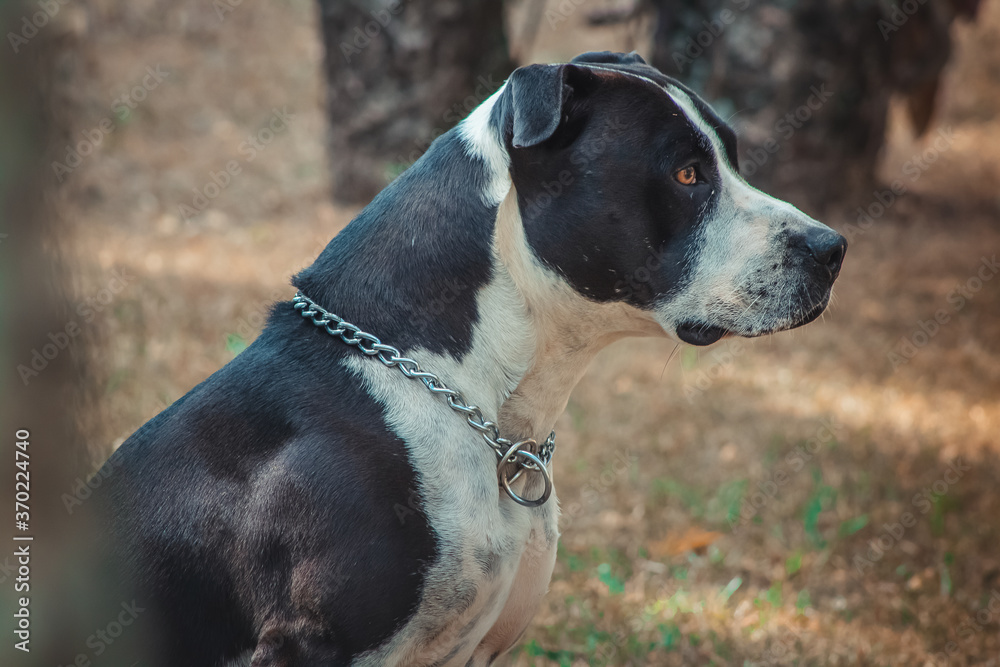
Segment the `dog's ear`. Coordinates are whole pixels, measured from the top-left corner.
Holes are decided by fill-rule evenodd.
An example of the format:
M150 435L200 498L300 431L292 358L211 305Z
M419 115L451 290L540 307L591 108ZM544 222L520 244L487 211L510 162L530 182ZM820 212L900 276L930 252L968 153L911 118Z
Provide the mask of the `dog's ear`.
M636 64L647 65L646 61L635 51L625 54L625 53L606 51L599 52L587 52L579 55L571 60L572 63L614 64L625 65L631 65Z
M514 148L521 148L535 146L551 138L570 115L571 101L583 97L586 91L597 82L597 77L585 67L578 67L571 64L554 65L530 65L516 69L508 79L510 111L513 129L512 144Z
M534 146L550 138L555 132L562 118L563 107L568 91L565 91L565 65L529 65L516 69L509 78L508 85L511 89L511 108L513 123L513 147L518 148Z

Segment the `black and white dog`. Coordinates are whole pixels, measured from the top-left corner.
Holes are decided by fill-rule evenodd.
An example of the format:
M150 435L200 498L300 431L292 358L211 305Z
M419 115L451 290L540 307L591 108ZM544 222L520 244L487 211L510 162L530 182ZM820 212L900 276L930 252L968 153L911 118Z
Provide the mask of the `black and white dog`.
M738 175L735 134L701 99L633 54L587 53L566 64L524 66L456 128L437 139L423 157L374 199L293 282L303 297L276 305L261 336L235 359L140 429L113 455L101 495L120 571L159 634L158 660L173 667L234 665L483 666L495 663L522 635L547 589L556 554L558 509L541 447L591 358L604 346L625 336L661 336L706 346L728 335L757 336L806 324L823 312L846 251L843 237L792 207L752 188ZM515 446L498 473L498 454L460 409L474 403ZM337 325L322 307L374 336Z

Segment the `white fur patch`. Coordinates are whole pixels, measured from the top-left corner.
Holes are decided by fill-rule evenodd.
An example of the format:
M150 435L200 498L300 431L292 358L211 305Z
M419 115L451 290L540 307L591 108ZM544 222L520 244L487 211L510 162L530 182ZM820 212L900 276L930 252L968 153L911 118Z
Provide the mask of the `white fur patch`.
M499 89L481 104L458 125L458 132L464 142L470 155L481 160L485 163L490 180L482 195L487 206L495 207L503 200L511 186L511 180L509 176L510 158L502 143L502 138L497 136L490 122L491 113L497 100L507 86L505 82Z
M344 361L349 370L362 378L370 394L385 407L389 426L406 444L408 454L417 472L418 489L429 521L438 535L440 556L427 570L420 606L408 625L384 647L360 657L358 665L391 665L434 664L448 656L447 665L465 665L496 620L508 598L520 559L530 536L534 516L556 520L556 497L534 512L513 504L499 488L496 475L496 456L484 440L441 397L430 393L422 383L405 378L395 369L391 369L359 355ZM482 409L487 418L495 417L531 361L534 342L525 319L517 317L524 307L510 281L501 276L480 290L476 300L481 319L473 331L471 351L460 362L452 357L414 348L406 353ZM475 598L467 608L456 614L455 590L465 587ZM484 576L481 564L484 555L495 559L496 575Z

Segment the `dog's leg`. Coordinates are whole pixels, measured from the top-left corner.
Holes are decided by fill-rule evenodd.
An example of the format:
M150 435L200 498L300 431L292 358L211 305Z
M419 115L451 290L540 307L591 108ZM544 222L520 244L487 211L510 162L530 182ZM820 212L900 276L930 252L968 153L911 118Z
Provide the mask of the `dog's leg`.
M549 509L544 516L537 520L521 558L508 599L500 615L493 626L478 646L469 665L481 667L508 662L503 657L521 638L535 614L547 590L556 559L558 535L555 524L556 518L554 509Z
M350 662L340 647L324 633L310 624L293 624L289 625L272 625L262 631L250 662L250 667L346 667Z

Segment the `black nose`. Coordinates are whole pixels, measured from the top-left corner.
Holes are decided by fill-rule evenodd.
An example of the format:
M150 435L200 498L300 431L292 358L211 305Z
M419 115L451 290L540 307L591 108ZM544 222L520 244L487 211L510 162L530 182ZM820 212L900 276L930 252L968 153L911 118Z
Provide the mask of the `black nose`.
M826 229L817 229L808 231L805 237L805 244L809 251L817 262L829 269L832 275L836 276L839 272L846 252L847 242L845 238L832 230Z

